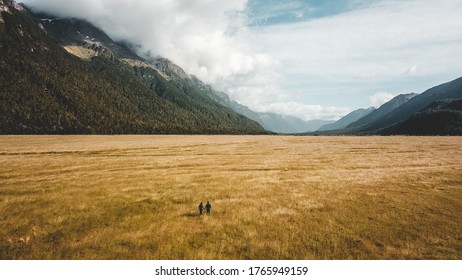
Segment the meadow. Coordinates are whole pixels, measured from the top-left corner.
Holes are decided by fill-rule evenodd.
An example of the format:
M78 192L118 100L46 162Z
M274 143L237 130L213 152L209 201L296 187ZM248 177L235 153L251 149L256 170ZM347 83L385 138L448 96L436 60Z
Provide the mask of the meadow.
M308 137L286 136L172 136L0 136L0 259L281 259L462 259L462 137ZM199 216L197 205L208 200L212 203L211 216Z

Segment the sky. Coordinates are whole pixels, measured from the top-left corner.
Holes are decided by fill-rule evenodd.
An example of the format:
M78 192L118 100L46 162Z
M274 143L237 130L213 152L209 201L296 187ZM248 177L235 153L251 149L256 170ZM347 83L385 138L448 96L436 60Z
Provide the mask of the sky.
M166 57L184 69L252 110L292 115L306 120L317 119L335 120L356 109L380 105L399 94L413 92L420 93L429 88L462 76L462 0L289 0L285 1L267 0L156 0L21 0L26 4L38 10L56 14L61 17L74 17L88 20L103 30L115 40L128 41L137 45L139 54Z

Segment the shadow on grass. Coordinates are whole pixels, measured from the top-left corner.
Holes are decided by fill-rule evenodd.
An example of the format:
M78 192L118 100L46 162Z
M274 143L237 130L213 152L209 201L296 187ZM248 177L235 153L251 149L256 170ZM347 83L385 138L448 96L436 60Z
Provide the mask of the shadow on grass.
M181 215L184 217L192 218L196 217L198 217L201 216L197 213L185 213Z

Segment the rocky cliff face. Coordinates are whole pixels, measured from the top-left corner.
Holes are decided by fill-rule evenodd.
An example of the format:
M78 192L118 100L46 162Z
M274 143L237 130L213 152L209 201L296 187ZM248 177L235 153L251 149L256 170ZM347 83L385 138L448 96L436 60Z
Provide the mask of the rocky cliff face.
M9 8L8 7L4 2L3 0L0 0L0 24L2 25L4 24L4 20L2 16L2 13L5 12L9 12Z
M18 4L16 1L12 0L0 0L0 12L6 12L10 13L9 7L11 7L17 10L21 11L24 9L22 5ZM0 17L1 19L1 15Z
M151 63L152 67L158 71L164 78L168 80L177 79L188 79L189 77L182 68L178 66L169 60L168 59L159 57L159 58L154 59Z

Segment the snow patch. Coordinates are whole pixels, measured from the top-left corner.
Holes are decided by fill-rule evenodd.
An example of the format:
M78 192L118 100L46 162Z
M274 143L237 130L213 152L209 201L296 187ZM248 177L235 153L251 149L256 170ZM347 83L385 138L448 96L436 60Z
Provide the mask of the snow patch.
M40 21L45 22L49 21L47 22L50 23L51 23L55 20L57 20L57 18L53 19L47 18L42 18L44 19L40 19Z

